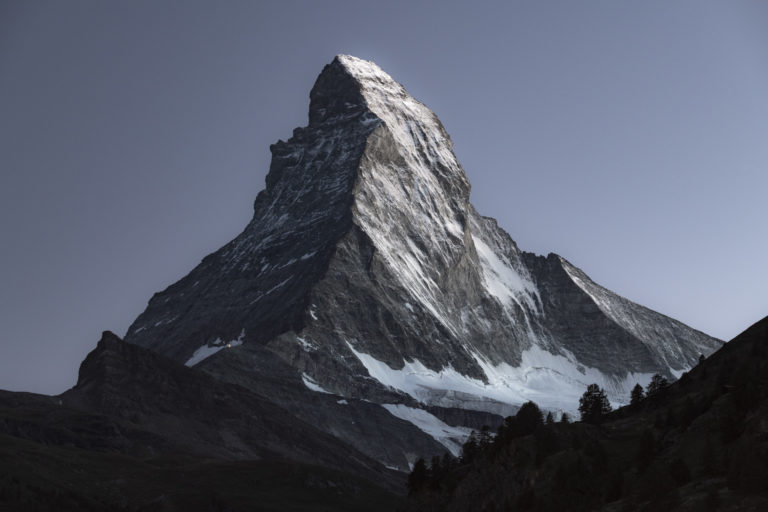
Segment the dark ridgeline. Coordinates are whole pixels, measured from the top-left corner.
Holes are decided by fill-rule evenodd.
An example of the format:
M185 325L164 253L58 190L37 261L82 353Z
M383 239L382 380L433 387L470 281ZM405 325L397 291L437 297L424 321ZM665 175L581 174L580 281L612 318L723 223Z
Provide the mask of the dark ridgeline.
M226 383L135 345L125 343L112 333L105 332L96 349L82 362L77 385L58 397L0 391L0 510L118 511L212 511L253 510L255 502L260 510L359 510L373 500L377 510L392 510L403 487L403 474L390 470L336 438L303 421L261 395L237 385Z
M464 446L461 457L429 463L410 475L408 510L421 512L537 510L675 511L768 510L768 317L758 322L669 386L654 385L647 397L639 397L634 404L607 414L601 423L543 423L530 412L507 418L494 439L473 436Z

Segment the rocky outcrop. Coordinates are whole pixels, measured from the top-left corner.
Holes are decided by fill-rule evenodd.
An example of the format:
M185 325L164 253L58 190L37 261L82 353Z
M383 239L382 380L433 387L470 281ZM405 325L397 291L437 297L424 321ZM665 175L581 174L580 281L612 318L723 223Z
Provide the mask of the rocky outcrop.
M60 404L72 409L81 410L107 418L111 429L119 431L140 430L157 439L164 439L164 448L173 447L178 452L229 460L288 460L319 465L357 474L373 481L389 482L393 488L399 483L381 464L333 436L298 418L262 395L238 385L221 381L202 371L185 366L140 347L126 343L110 332L105 332L97 346L82 363L77 385L57 398ZM420 432L409 423L401 422L404 430L417 436Z

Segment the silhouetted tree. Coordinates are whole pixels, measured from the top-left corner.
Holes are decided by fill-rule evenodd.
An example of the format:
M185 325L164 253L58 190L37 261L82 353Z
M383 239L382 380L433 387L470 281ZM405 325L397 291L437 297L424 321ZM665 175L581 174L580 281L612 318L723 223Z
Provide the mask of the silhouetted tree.
M560 419L560 423L564 423L565 424L570 423L570 418L568 414L569 413L563 412L561 417Z
M651 397L657 394L668 386L669 384L666 378L659 374L655 374L652 378L646 389L646 396Z
M449 452L445 452L443 456L442 463L442 468L445 474L450 473L456 464L456 460L454 456Z
M699 364L703 363L706 359L706 357L702 354L701 353L698 361L698 365Z
M536 403L529 401L522 405L516 416L518 426L521 435L527 435L532 433L543 425L543 415Z
M427 468L424 459L420 458L416 462L408 479L407 486L410 495L422 488L426 482L427 478Z
M579 404L579 411L581 415L581 421L588 423L597 424L601 422L604 415L608 413L612 410L605 391L596 384L590 384L585 392L580 399Z
M551 411L547 414L545 421L547 425L551 425L555 423L553 415Z
M466 442L462 445L461 458L461 463L465 464L470 463L475 459L480 450L477 438L477 435L475 431L472 431L469 437Z
M479 434L478 435L478 446L480 451L484 450L492 443L493 437L489 425L483 425Z
M631 392L631 396L630 405L632 407L637 407L644 398L644 391L642 386L638 382L634 387Z

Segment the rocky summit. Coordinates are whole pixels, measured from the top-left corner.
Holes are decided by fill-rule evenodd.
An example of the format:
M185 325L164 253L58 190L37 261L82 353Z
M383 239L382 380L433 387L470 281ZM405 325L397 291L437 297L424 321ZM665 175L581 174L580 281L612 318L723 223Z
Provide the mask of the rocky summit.
M583 271L554 253L545 257L523 252L495 220L479 214L470 202L470 184L453 151L451 139L436 115L372 62L341 54L323 69L311 91L308 126L295 129L290 140L274 143L266 186L255 199L253 219L236 238L206 258L184 278L152 297L147 308L132 324L124 340L205 372L216 379L247 388L388 466L406 470L416 458L444 450L456 452L469 431L496 422L530 399L551 411L573 413L587 384L598 383L615 403L626 403L632 385L647 384L654 372L677 378L723 342L621 297L593 282Z

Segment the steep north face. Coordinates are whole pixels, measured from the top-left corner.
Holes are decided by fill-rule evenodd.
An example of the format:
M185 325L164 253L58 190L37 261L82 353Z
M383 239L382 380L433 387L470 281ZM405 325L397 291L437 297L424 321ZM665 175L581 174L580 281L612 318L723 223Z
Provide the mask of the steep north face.
M289 141L275 143L265 189L256 197L253 220L234 240L206 258L184 278L153 297L124 339L226 379L259 387L259 372L243 362L266 352L292 367L310 390L383 404L387 411L429 432L442 422L422 408L440 406L508 414L525 401L533 400L549 410L573 412L587 383L598 382L615 402L624 401L635 382L646 383L654 372L676 377L721 345L720 341L621 297L591 281L582 271L554 253L544 257L522 252L495 220L480 215L469 202L470 185L452 150L452 141L434 114L373 63L341 54L324 68L310 93L309 126L296 129Z

